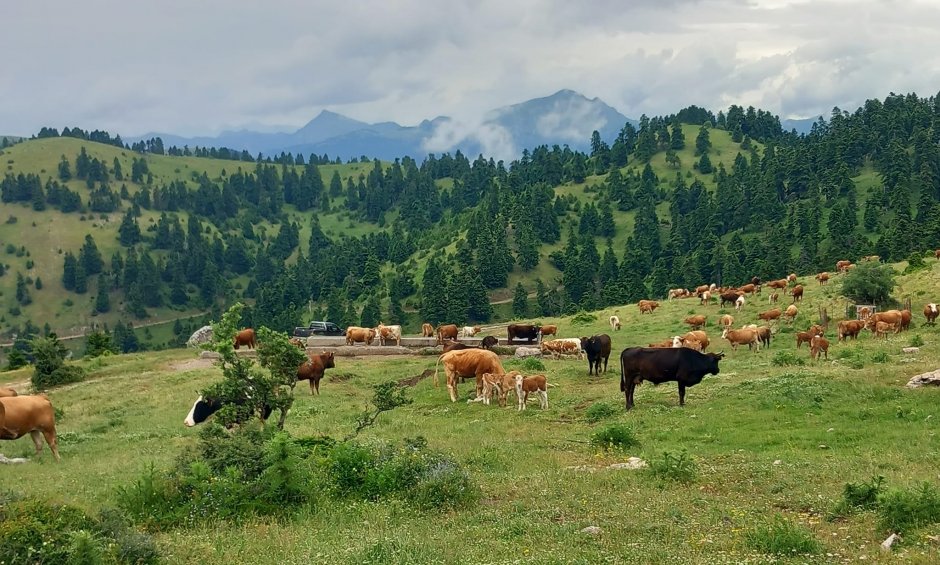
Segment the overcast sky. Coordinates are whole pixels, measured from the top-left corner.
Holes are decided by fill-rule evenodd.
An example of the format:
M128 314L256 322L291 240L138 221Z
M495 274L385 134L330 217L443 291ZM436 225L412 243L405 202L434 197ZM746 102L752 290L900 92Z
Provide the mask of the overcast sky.
M940 0L808 0L597 0L582 3L569 0L383 1L307 1L159 0L152 2L89 0L2 0L0 39L0 134L31 135L45 125L104 129L127 137L155 131L189 135L212 135L224 129L277 127L292 132L326 108L363 121L394 121L407 126L442 114L472 123L489 110L569 88L603 100L629 117L671 113L692 103L716 111L734 103L769 110L784 118L829 115L834 106L853 111L867 98L882 98L891 92L933 96L940 90Z

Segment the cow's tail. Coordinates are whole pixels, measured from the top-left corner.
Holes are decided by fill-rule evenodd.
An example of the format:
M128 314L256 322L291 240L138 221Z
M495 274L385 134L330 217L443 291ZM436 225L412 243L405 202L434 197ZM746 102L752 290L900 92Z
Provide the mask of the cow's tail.
M440 362L443 355L441 355L438 359L435 365L435 369L433 381L435 387L439 387L438 375L438 371Z
M621 375L620 388L621 392L626 392L626 381L625 364L624 359L621 353L620 360Z

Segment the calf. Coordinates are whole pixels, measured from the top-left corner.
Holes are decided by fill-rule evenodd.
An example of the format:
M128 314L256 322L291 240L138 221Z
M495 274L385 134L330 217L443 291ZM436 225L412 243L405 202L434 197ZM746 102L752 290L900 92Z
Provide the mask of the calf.
M793 303L799 301L801 302L802 300L804 289L802 285L797 285L791 290L790 294L792 295Z
M737 298L735 302L735 310L739 312L744 305L745 303L745 297L742 295Z
M539 397L540 409L548 409L547 381L544 375L534 375L526 377L518 373L515 377L515 388L518 405L518 411L522 411L526 409L526 402L530 393L534 393Z
M820 335L814 335L810 343L810 355L813 360L817 360L821 352L825 355L826 360L828 360L828 353L829 341Z
M621 322L618 316L613 315L609 317L609 323L612 330L621 330Z
M843 320L838 323L837 330L838 341L845 341L846 338L850 337L855 340L865 325L865 322L862 320Z
M428 323L422 323L422 337L434 337L434 328L432 324Z
M335 368L333 352L324 353L311 355L308 360L300 365L297 370L296 375L297 381L308 380L312 396L314 394L319 395L319 383L323 376L326 369L331 368Z
M738 345L747 345L751 349L759 350L760 343L758 333L756 329L738 329L740 330L725 329L722 334L722 338L728 340L732 347L735 352Z
M577 338L564 338L545 341L540 344L540 349L543 355L550 354L554 360L563 355L573 355L580 359L584 358L584 352L581 339Z
M779 293L777 292L773 292L775 293L770 294L770 302L775 304L777 303L779 298Z
M485 405L490 405L493 393L496 392L498 396L498 404L505 407L508 393L515 391L515 376L521 373L515 370L501 375L490 373L484 373L482 376L483 389L482 390L482 400Z
M51 403L45 394L7 397L0 398L0 440L15 440L27 434L31 436L37 456L41 454L43 436L50 448L56 461L60 460L57 445L54 410Z
M463 326L459 332L458 337L473 337L482 330L479 326Z
M926 323L933 325L936 323L936 319L940 316L940 309L936 303L930 303L924 306L923 314L926 319Z
M653 312L659 305L658 301L648 300L640 300L638 303L641 315L643 313L648 313L652 314Z
M803 343L811 344L813 338L821 334L812 329L804 332L796 332L796 344L798 350Z
M494 336L485 336L481 342L481 348L490 350L498 344L498 339Z
M702 315L696 315L685 318L684 323L690 326L692 330L697 330L706 325L706 316Z
M874 337L878 337L880 336L887 340L887 335L889 331L893 333L898 333L899 329L898 325L894 323L891 323L879 321L875 322Z
M539 333L539 337L540 341L546 336L550 335L555 336L557 333L557 325L544 325L540 327Z

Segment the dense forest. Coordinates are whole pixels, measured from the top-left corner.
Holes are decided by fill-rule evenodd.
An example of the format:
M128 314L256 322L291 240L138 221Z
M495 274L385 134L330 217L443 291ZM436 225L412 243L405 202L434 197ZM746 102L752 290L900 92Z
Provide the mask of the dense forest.
M57 170L46 175L8 172L0 184L1 201L69 214L119 214L120 251L103 258L92 235L62 255L61 281L42 281L78 295L95 292L94 310L108 313L116 290L128 319L145 319L152 308L189 305L216 311L237 299L248 298L245 323L286 330L305 321L312 304L315 318L350 324L489 321L493 317L492 290L516 291L512 311L518 317L546 316L664 296L667 288L704 283L739 284L753 276L778 277L785 272L831 270L835 260L873 254L894 262L940 245L940 98L892 94L883 100L870 100L852 113L836 108L806 136L784 131L771 113L734 106L717 114L692 106L672 115L640 119L638 128L626 123L615 140L603 140L595 131L589 154L554 145L532 148L510 163L458 153L428 156L420 163L407 156L388 164L362 157L368 171L344 179L337 171L326 181L319 167L336 162L326 155L253 157L237 150L164 147L159 138L128 146L105 132L44 128L36 138L68 136L134 151L130 169L80 153L61 156ZM238 160L216 179L197 172L169 183L156 182L147 162L155 154ZM326 236L317 216L341 210L370 227L361 235ZM11 315L28 305L40 283L17 271L16 296L2 297ZM737 151L731 167L713 163L712 137L729 136ZM558 276L549 280L527 275L546 262ZM681 164L676 152L694 146L695 163ZM142 211L159 212L159 221L141 227ZM633 228L625 235L615 218L630 215ZM279 226L275 234L258 234L261 220ZM584 183L583 199L559 189ZM512 272L522 273L525 283L506 289ZM310 225L300 226L287 211L302 213ZM682 125L694 125L695 139L686 139ZM22 331L22 316L10 328ZM661 155L666 166L651 165ZM311 234L301 242L301 227Z

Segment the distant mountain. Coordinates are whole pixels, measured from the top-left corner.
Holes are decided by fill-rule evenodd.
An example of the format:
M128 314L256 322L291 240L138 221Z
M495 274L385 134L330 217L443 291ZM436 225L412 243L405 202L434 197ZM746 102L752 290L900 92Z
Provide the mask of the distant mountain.
M464 124L445 116L423 121L416 126L403 126L393 122L365 123L325 110L303 127L292 133L265 133L247 130L226 131L214 137L184 137L166 133L152 133L125 140L131 143L159 136L167 147L225 147L239 151L246 150L252 154L276 155L285 152L307 155L311 153L346 159L363 155L388 160L408 155L420 161L427 154L460 151L472 157L482 153L500 159L515 159L526 149L531 149L539 145L566 145L579 150L588 150L592 133L596 129L605 141L612 142L626 122L634 123L598 98L589 99L571 90L561 90L555 94L490 111L480 124Z
M811 130L814 123L818 121L819 117L812 117L814 118L794 119L785 119L781 120L781 125L784 131L796 130L797 133L802 134L808 134Z

